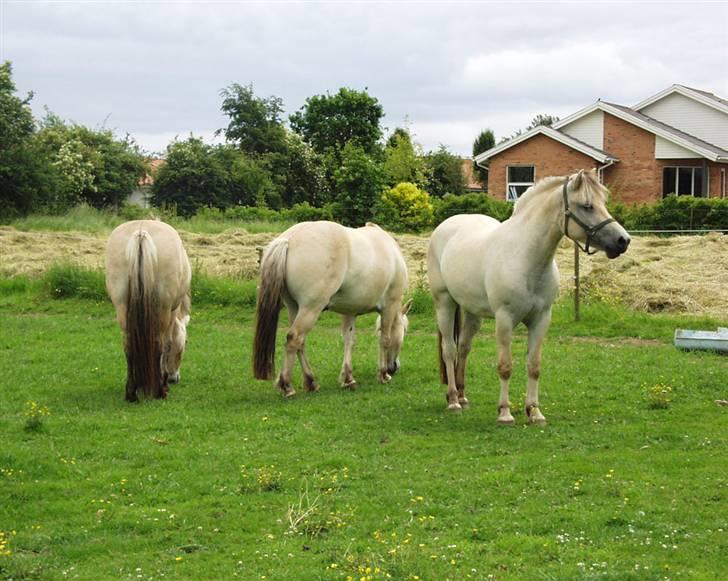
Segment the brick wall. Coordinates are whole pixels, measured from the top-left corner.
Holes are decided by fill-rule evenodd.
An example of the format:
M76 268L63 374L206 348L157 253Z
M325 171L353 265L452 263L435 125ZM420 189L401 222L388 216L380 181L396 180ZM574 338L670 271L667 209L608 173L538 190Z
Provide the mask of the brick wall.
M600 165L594 159L546 136L541 134L512 147L493 157L489 160L488 185L488 192L490 196L502 200L506 199L507 169L508 165L535 165L535 177L536 181L544 177L566 175L574 173L580 169L590 169Z

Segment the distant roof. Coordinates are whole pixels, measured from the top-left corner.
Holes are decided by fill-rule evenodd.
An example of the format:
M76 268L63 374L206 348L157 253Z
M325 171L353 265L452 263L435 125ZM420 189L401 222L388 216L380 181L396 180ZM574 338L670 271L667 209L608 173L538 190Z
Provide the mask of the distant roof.
M675 84L633 106L632 109L638 111L656 102L673 93L677 93L722 111L728 113L728 101L710 92L678 84Z
M466 189L472 191L483 191L483 186L478 179L474 171L474 163L472 159L466 158L462 158L462 170L466 183Z
M152 185L154 182L154 175L159 168L167 161L161 158L151 158L146 160L149 170L139 181L140 186L148 185Z
M618 161L617 158L603 151L558 130L547 126L538 126L478 155L473 159L477 162L482 162L503 151L537 135L541 134L564 144L602 163L610 161Z

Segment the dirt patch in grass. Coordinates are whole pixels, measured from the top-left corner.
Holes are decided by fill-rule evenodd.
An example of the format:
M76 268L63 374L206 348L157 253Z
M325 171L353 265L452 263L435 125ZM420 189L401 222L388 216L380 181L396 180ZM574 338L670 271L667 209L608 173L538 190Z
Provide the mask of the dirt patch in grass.
M728 312L728 236L713 233L701 236L685 236L666 238L643 236L634 238L629 251L617 260L608 260L603 253L592 256L580 255L581 282L585 300L591 299L622 303L641 311L703 314L725 319ZM0 272L6 275L28 274L39 275L53 264L68 263L91 268L102 268L106 234L100 235L77 232L24 232L5 226L0 228ZM231 229L219 234L180 233L194 267L213 276L253 278L257 275L259 250L277 235L272 233L252 234L242 229ZM426 280L426 258L428 237L398 234L397 239L407 259L411 284ZM557 262L560 268L562 295L573 289L573 247L569 241L562 243L557 252Z

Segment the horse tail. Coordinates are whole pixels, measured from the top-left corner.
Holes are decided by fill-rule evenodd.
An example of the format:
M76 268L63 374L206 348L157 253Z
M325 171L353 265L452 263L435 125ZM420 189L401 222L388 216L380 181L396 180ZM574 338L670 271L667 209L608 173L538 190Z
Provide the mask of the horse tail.
M127 399L136 400L136 390L141 388L145 396L161 397L163 393L163 382L161 366L161 345L159 340L160 318L159 294L155 282L158 258L156 245L148 231L141 229L132 235L127 245L126 254L128 264L129 286L127 297L127 320L126 318L128 376L127 381Z
M276 338L282 295L285 285L288 240L284 238L278 238L269 244L262 257L261 264L261 282L258 291L256 313L256 326L253 351L253 371L256 379L271 379L275 368L275 356Z
M443 336L439 328L437 337L438 345L439 369L441 383L447 385L448 381L447 372L442 349L442 342ZM462 320L460 305L456 304L456 308L454 314L453 335L453 339L457 348L459 342L459 338L461 330Z

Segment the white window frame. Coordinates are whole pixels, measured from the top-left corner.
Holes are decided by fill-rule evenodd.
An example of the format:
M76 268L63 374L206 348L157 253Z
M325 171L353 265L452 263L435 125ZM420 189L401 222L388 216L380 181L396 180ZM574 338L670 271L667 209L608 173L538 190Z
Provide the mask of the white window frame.
M710 172L702 166L663 166L662 173L662 183L663 199L665 196L665 169L675 169L675 182L673 191L669 193L680 195L677 191L678 187L680 170L691 170L691 194L681 194L696 197L695 191L695 170L701 170L703 173L703 179L705 182L705 198L710 197L710 184L709 180L710 176ZM703 197L700 191L697 196L698 197Z
M527 188L533 186L536 180L536 165L531 165L520 164L516 165L510 165L506 166L506 176L507 180L506 193L506 200L510 202L515 202L519 196L515 188L517 186L524 186ZM510 173L510 168L532 168L533 172L533 182L513 182L509 181Z

